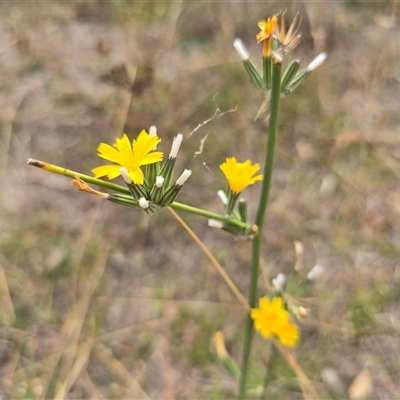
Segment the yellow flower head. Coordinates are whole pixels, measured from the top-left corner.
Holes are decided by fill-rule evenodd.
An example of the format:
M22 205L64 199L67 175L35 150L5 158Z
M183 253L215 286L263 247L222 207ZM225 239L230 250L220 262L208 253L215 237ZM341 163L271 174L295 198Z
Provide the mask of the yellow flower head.
M230 158L227 158L225 162L220 167L224 174L233 193L238 194L249 185L253 184L257 181L261 181L263 177L261 174L254 176L254 175L260 168L259 164L251 164L250 160L241 163L237 161L234 157Z
M266 21L261 21L257 24L261 30L261 32L256 36L257 42L258 43L259 43L264 40L263 51L263 56L266 57L270 56L271 52L271 45L273 36L278 18L276 15L274 15Z
M299 334L298 327L290 322L290 315L288 311L284 309L283 301L281 297L276 297L270 300L266 297L264 297L259 300L259 308L251 309L251 317L253 320L255 329L261 333L267 339L274 335L279 339L284 346L292 347L296 344L299 338Z
M131 143L126 133L120 138L116 138L116 142L113 147L105 143L100 143L97 150L100 157L113 162L117 165L107 165L96 167L92 171L96 178L107 176L110 180L119 176L121 167L125 167L134 183L140 185L144 184L144 175L140 167L146 165L161 161L163 157L163 153L158 151L152 151L161 140L157 135L150 136L146 131L142 130L136 139Z

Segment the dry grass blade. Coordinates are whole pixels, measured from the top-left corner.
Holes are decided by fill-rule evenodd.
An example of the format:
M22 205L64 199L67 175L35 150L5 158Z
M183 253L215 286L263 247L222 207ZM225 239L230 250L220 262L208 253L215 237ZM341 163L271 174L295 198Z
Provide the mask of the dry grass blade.
M82 330L86 317L91 298L95 290L99 283L105 267L109 249L108 246L103 246L102 251L98 253L91 275L91 279L82 292L82 296L78 303L73 307L64 323L59 335L58 339L50 352L55 356L49 357L46 366L49 373L44 379L44 387L48 387L49 384L54 377L56 367L60 361L63 356L63 363L57 373L59 374L58 382L57 393L67 393L66 389L70 387L76 378L72 373L73 369L77 367L82 360L79 354L81 347L78 343L81 340ZM42 396L47 396L45 391ZM63 378L63 382L59 381Z
M15 319L15 313L14 308L9 289L6 276L3 269L0 263L0 303L2 304L1 309L1 313L0 320L4 324L8 325L12 321Z
M99 390L97 389L90 376L86 369L84 369L81 374L81 378L85 383L87 388L93 392L90 396L90 398L94 399L103 400L107 400Z
M296 359L294 355L285 347L277 340L273 340L274 344L282 355L286 360L293 371L296 375L305 399L308 400L315 400L320 398L316 390L304 372L298 364Z
M83 369L87 363L90 357L91 352L94 344L94 339L88 339L86 342L78 346L77 347L74 352L76 357L67 377L63 385L62 384L55 397L55 398L60 399L64 399L67 395L71 387L80 375Z
M249 304L233 282L227 274L223 268L212 254L205 245L198 237L182 219L172 208L168 207L168 209L173 216L178 221L205 253L224 280L239 301L243 304L245 308L249 309Z
M137 381L129 372L125 367L120 361L113 357L112 358L108 356L109 352L105 345L96 342L96 346L99 351L96 352L96 356L102 361L110 366L112 371L123 381L128 388L127 392L125 394L124 398L129 399L137 399L150 400L150 398L147 394L142 388Z

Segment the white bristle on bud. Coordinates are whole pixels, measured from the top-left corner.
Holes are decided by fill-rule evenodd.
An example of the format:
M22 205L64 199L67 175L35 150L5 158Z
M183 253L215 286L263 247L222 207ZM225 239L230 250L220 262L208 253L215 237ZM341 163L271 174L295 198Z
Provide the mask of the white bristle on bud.
M227 205L228 203L228 199L225 192L222 190L218 190L217 194L223 204L223 205Z
M142 196L139 200L139 205L142 209L146 209L149 208L149 202L143 197Z
M279 291L281 291L283 290L286 283L286 277L283 273L279 273L276 278L272 280L272 284L275 289Z
M162 187L165 180L166 179L162 176L157 176L156 179L155 185L157 188L161 188Z
M132 182L132 180L129 174L127 169L125 167L121 167L120 170L121 175L126 183L129 184L133 183Z
M181 134L179 134L175 137L174 137L170 154L169 153L169 158L176 158L180 147L183 139L183 135Z
M219 229L222 229L223 227L223 226L222 222L212 219L209 219L208 222L208 226L211 227Z
M241 39L237 38L236 40L235 38L233 45L239 55L243 62L244 61L249 59L249 53L245 47Z
M316 265L308 272L307 276L307 280L308 279L311 281L315 281L321 275L323 271L323 267L319 266L321 265Z
M321 66L327 57L327 53L323 52L322 52L308 65L307 69L310 71L312 71Z
M152 137L157 135L157 127L154 125L150 127L149 132L149 136Z
M183 185L191 175L192 173L192 171L187 169L185 169L183 173L181 175L177 180L175 184L179 186L183 186Z

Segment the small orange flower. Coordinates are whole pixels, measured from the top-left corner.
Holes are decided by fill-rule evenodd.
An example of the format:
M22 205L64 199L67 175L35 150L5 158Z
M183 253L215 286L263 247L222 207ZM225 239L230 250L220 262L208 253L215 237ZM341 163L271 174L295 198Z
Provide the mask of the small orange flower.
M276 297L270 300L266 297L264 297L259 300L259 308L251 309L251 317L253 320L255 329L263 336L267 339L273 335L277 337L284 346L293 347L299 339L299 332L298 327L290 322L290 314L284 307L283 301L281 297Z
M256 36L257 42L258 43L259 43L264 40L263 51L263 56L268 58L271 54L271 45L273 36L278 18L276 15L271 16L267 21L261 21L257 24L261 30L261 32Z

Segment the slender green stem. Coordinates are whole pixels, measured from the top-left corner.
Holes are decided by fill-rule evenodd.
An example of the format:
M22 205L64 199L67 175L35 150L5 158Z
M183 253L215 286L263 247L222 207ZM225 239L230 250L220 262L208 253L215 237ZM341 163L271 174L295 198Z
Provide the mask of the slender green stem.
M195 214L201 216L217 220L245 229L250 226L246 223L227 217L201 209L177 202L173 202L170 206L172 208L184 211Z
M66 169L62 167L56 165L41 161L32 159L28 159L27 164L43 169L47 171L68 177L73 178L78 177L87 183L93 184L97 186L106 188L122 193L127 194L131 194L128 188L105 181L71 170Z
M274 379L275 375L275 368L279 353L276 347L276 346L269 342L270 346L270 350L271 350L266 368L264 381L263 386L263 391L260 397L260 400L265 400L266 398L267 393L267 389L271 381Z
M28 164L48 171L54 173L72 178L78 177L87 183L106 188L121 193L130 195L130 192L128 188L99 179L71 170L52 164L37 160L29 159ZM174 202L169 206L173 208L201 216L221 221L231 225L244 229L250 228L248 224L225 216L177 202Z
M259 262L261 250L263 224L270 190L273 167L274 160L275 146L278 124L280 100L280 90L281 68L281 64L274 64L272 74L272 83L270 107L270 115L267 142L267 149L264 170L264 175L259 203L255 222L259 229L252 242L252 256L251 277L249 293L249 304L252 309L256 304L258 276L259 276ZM253 322L249 315L246 322L242 367L242 378L240 384L240 388L239 399L244 399L245 397L249 363L253 333Z

